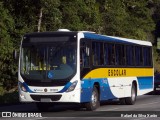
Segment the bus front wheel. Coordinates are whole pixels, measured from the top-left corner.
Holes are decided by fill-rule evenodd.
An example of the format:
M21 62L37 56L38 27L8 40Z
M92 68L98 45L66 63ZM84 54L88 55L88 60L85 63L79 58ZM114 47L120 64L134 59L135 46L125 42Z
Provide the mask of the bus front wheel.
M98 91L96 87L94 86L91 97L91 101L85 104L87 110L90 111L96 110L99 106L100 104Z

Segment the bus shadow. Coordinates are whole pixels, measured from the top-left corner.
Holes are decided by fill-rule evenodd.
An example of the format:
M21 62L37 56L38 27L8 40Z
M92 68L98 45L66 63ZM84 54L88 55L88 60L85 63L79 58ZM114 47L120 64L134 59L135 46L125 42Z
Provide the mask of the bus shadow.
M105 102L101 102L101 106L106 105L123 105L119 102L121 101L103 101Z
M49 111L50 112L57 112L55 113L60 112L66 112L81 111L87 111L84 105L78 104L65 104L63 105L56 105L50 108ZM118 101L104 101L100 103L100 106L111 105L123 105Z

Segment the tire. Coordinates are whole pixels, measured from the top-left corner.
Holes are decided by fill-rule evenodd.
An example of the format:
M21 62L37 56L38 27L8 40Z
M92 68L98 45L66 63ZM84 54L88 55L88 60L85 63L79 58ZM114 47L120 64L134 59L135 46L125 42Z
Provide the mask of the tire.
M125 101L127 105L134 105L136 101L136 96L137 96L136 92L136 88L134 84L133 83L131 90L131 97L125 98Z
M90 102L89 102L85 104L86 110L91 111L96 110L100 105L99 96L97 88L94 86L92 93Z
M36 105L38 110L44 112L49 111L49 109L51 105L50 103L37 102Z

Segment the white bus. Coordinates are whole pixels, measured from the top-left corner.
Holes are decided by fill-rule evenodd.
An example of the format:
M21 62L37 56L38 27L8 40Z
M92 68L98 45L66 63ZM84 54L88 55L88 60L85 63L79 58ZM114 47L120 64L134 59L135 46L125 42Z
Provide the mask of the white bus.
M80 103L84 105L87 110L94 110L99 107L101 101L111 100L114 99L119 99L123 104L134 105L137 96L145 94L153 90L154 86L154 72L152 60L152 45L150 42L117 37L108 36L97 34L92 32L80 31L75 32L71 31L66 31L45 32L25 34L21 43L19 61L18 77L19 95L19 100L22 102L35 102L39 110L48 110L51 104L62 103Z

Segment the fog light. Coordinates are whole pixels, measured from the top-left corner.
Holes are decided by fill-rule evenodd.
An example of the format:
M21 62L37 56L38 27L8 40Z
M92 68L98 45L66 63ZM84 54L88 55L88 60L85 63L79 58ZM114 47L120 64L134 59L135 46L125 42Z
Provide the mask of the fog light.
M20 93L20 97L23 99L25 99L25 96L21 94Z

